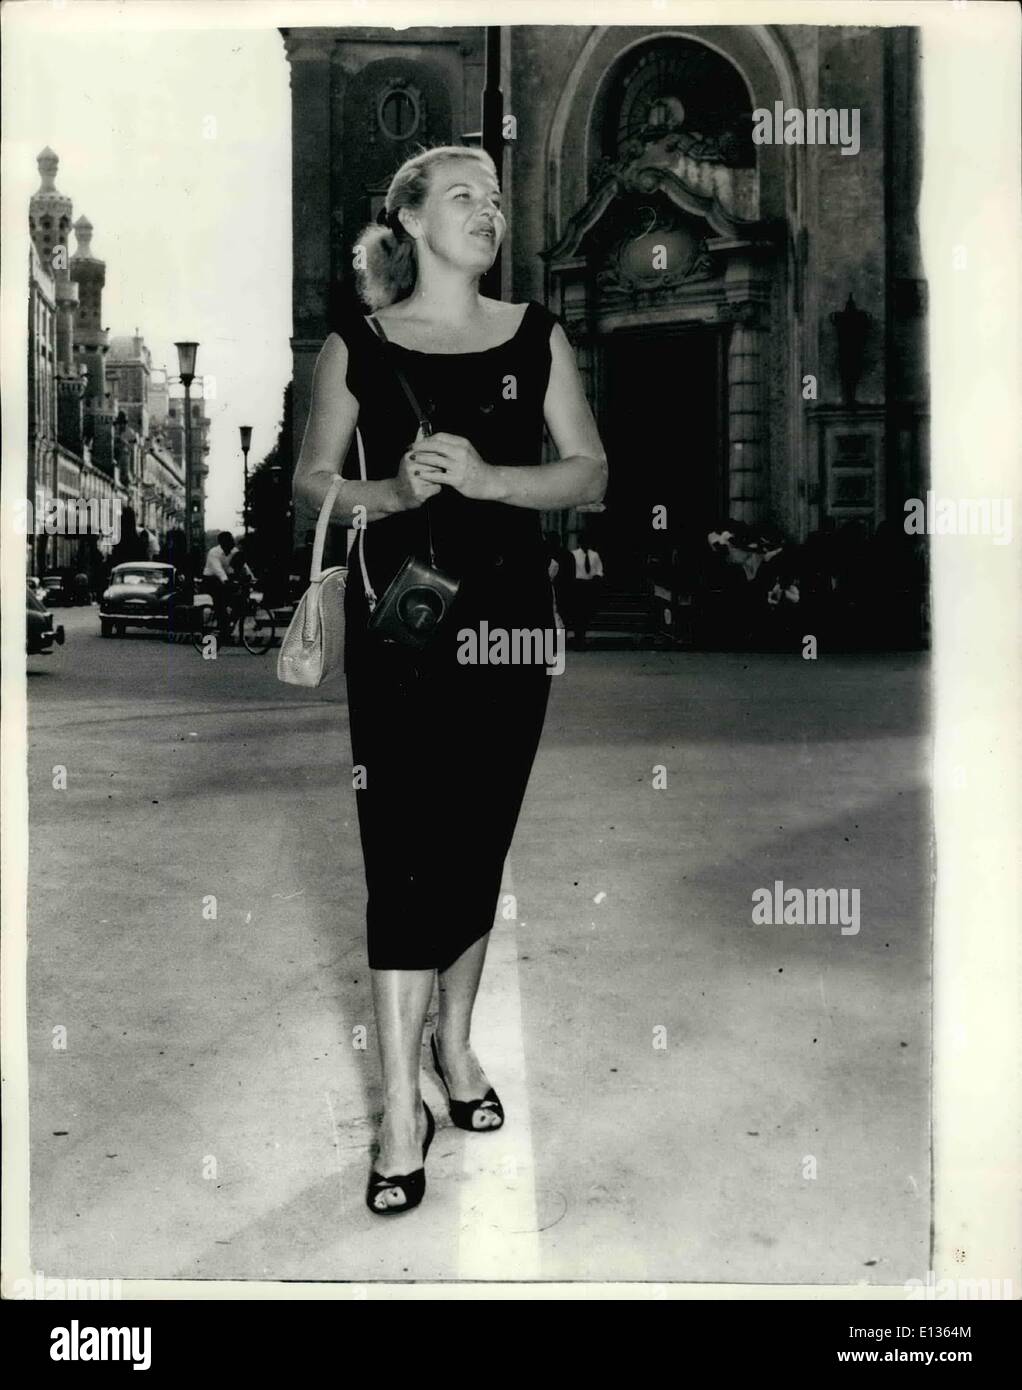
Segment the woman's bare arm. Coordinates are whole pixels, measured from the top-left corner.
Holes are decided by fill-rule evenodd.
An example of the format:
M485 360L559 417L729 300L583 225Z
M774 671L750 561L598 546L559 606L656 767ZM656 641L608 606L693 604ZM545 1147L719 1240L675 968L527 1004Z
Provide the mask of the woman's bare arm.
M348 388L345 380L348 362L348 347L337 333L331 333L323 344L314 369L310 410L293 481L293 497L319 512L332 479L338 472L351 444L358 417L359 404ZM393 479L363 481L346 479L338 488L331 519L352 526L356 506L366 507L365 521L372 522L404 509Z
M606 455L580 379L571 345L560 323L555 323L551 335L551 369L544 405L544 418L560 457L556 462L540 465L494 466L495 499L511 505L544 510L601 502L605 494L608 476Z

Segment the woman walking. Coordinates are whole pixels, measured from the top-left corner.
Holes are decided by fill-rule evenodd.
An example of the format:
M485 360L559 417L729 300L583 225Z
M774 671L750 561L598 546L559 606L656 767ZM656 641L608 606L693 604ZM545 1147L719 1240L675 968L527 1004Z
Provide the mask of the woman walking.
M381 596L410 553L424 554L427 518L438 568L461 582L452 609L422 652L384 642L368 627L369 609L359 565L351 558L346 596L345 662L353 763L362 770L356 800L368 893L366 940L383 1074L384 1114L365 1202L381 1216L409 1210L421 1201L434 1121L420 1094L419 1053L435 977L439 977L439 1019L430 1048L457 1126L481 1132L505 1123L500 1101L470 1045L472 1012L499 897L503 862L512 838L543 725L551 677L541 660L511 664L486 660L482 644L495 630L553 629L551 593L539 512L599 501L606 488L606 459L565 335L556 318L538 303L510 304L481 297L478 280L492 265L506 228L493 161L478 147L442 146L410 158L394 175L378 223L362 231L360 291L384 337L361 312L344 316L321 350L315 369L309 419L295 475L295 495L319 509L358 427L364 442L367 482L350 462L333 506L336 522L365 518L362 542L371 588ZM483 660L468 664L459 633L478 632ZM403 373L433 430L423 434L397 372ZM544 421L561 460L540 467Z

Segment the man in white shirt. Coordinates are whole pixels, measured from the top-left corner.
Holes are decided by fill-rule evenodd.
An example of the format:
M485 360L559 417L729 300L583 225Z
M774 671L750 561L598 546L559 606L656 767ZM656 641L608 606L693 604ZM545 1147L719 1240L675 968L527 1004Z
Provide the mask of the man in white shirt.
M586 630L598 605L603 588L604 572L600 555L592 546L588 533L583 532L578 539L578 544L570 553L574 559L576 584L573 588L573 623L575 645L581 649L586 644Z
M601 557L598 552L590 546L584 545L581 537L579 543L571 553L575 559L576 569L576 578L581 581L589 581L596 578L603 578L604 574Z

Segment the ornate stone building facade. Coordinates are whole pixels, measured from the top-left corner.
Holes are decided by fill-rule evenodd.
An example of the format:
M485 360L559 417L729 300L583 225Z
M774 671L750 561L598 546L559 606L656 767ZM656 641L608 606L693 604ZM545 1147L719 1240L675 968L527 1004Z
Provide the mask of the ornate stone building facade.
M29 573L96 567L97 549L110 551L110 539L39 528L51 503L99 502L132 509L138 525L148 529L154 550L183 519L184 499L183 459L159 433L164 420L149 410L150 356L141 337L111 339L102 322L106 264L92 249L93 224L83 216L72 224L72 200L56 188L58 157L48 146L37 157L41 185L30 201L28 494L37 526L25 556ZM195 452L208 447L201 426ZM76 247L72 255L68 243L69 231L75 232Z
M156 371L162 379L159 390L151 390L154 372L150 350L137 330L133 335L110 338L106 363L106 379L117 408L115 423L117 445L125 471L130 500L138 524L156 540L181 523L183 512L184 472L183 443L175 453L176 432L168 426L169 404L164 370ZM206 436L207 424L201 400L195 402L197 416L202 416L206 430L197 424L193 450L197 458L207 449ZM209 469L196 461L193 471L199 499L203 490L200 480Z
M521 25L502 29L500 87L515 136L505 144L502 177L509 227L502 264L503 297L541 300L558 314L571 340L609 454L611 479L604 512L590 519L619 573L639 585L653 545L650 509L666 506L670 542L687 545L727 519L777 527L794 539L853 520L874 528L925 489L927 472L926 286L921 271L917 216L921 155L918 36L911 28L734 26L686 28ZM313 361L329 327L331 296L349 291L351 242L376 209L397 164L420 143L479 142L485 30L304 29L283 31L291 69L293 117L295 449L304 429ZM856 113L858 145L756 142L763 111L781 117L790 110L832 112ZM555 521L570 532L579 520L570 514Z

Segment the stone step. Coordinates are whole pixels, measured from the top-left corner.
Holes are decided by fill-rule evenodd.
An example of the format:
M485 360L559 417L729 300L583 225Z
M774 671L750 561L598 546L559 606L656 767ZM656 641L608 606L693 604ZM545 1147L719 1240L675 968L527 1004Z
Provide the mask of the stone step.
M629 633L646 632L652 627L650 603L644 596L630 593L604 595L599 608L594 614L591 625L591 630L618 631Z

